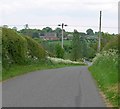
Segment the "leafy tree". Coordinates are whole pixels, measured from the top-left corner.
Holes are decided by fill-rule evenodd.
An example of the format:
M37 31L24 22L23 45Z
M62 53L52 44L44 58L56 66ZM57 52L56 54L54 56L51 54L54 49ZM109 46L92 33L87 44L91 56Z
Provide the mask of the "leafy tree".
M107 43L106 44L102 50L104 51L104 50L108 51L106 50L113 49L117 49L117 51L120 45L118 39L119 41L119 36L113 36L115 37L111 37L113 38Z
M17 31L17 27L13 27L12 29L16 31Z
M80 57L80 36L78 32L76 31L78 30L74 30L72 42L72 52L71 50L72 54L72 60L77 61L77 59L81 58Z
M87 57L87 42L84 36L81 36L80 39L80 43L79 41L80 45L80 57L82 58Z
M101 44L101 49L103 49L108 42L115 37L113 36L108 33L103 33L102 31Z
M42 32L45 33L53 32L52 28L48 27L44 28L43 27Z
M64 56L64 50L61 46L60 44L56 44L56 45L55 49L57 58L63 58Z
M3 67L8 67L9 65L14 63L21 64L25 63L25 62L27 55L27 42L24 37L21 36L14 31L10 29L3 28L2 31L2 55L3 63Z
M56 33L58 38L62 37L61 36L62 30L61 28L57 28L54 30Z
M3 25L3 28L8 28L8 25Z
M33 32L32 37L35 38L39 38L39 33L37 32Z
M92 29L87 29L89 30L86 30L87 35L94 35L94 33Z

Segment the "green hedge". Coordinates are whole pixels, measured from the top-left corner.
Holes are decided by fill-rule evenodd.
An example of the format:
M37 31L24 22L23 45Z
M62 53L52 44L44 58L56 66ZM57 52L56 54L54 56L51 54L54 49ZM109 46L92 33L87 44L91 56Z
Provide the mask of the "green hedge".
M6 65L14 63L21 64L25 62L27 54L26 55L27 51L27 43L26 39L15 32L13 30L4 28L2 30L2 55L3 63L3 67L6 67Z
M105 50L114 49L118 49L118 37L120 36L114 36L114 38L113 38L107 43L103 49L103 52Z
M3 68L7 68L8 67L12 64L21 64L21 65L26 63L27 61L31 59L32 61L33 57L37 59L41 59L45 58L45 51L40 44L39 44L32 39L26 36L22 36L13 30L4 28L2 28L2 56Z
M41 45L40 47L40 44L36 42L36 41L29 37L25 37L25 38L27 41L27 46L29 54L31 57L32 58L36 57L36 58L40 59L44 59L45 57L45 51Z

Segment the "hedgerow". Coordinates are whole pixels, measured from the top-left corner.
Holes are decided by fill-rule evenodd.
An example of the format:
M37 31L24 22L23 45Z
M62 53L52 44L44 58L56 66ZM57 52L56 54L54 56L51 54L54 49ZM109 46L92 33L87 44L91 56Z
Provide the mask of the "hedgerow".
M27 37L24 38L27 40L27 46L28 50L27 53L29 58L40 59L44 59L45 57L45 51L43 47L41 46L40 45L40 44L36 42L36 41L31 38L27 36Z
M118 49L118 37L120 36L114 36L114 38L113 38L107 43L103 49L103 51L111 49Z
M10 66L10 65L15 64L21 64L21 65L25 64L30 60L34 59L34 58L39 60L45 58L45 51L41 46L41 45L37 43L37 42L30 38L26 36L22 36L16 32L10 29L2 28L2 60L3 64L2 62L3 68L11 67Z
M92 73L93 76L96 80L98 84L98 85L104 93L106 96L106 97L115 107L118 106L118 101L120 98L118 95L118 89L117 87L120 82L118 78L118 58L119 60L118 54L118 50L112 49L107 50L109 51L104 51L98 54L97 55L94 59L93 62L93 64L89 69Z
M2 31L2 55L3 67L7 67L5 66L15 63L19 64L23 64L25 62L27 54L27 42L24 37L21 36L12 30L10 29L3 28Z

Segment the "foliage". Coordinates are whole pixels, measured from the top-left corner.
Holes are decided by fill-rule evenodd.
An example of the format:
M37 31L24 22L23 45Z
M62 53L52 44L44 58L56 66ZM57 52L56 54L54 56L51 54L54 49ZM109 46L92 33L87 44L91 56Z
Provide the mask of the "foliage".
M92 74L97 81L98 84L101 89L105 94L108 100L113 103L114 106L118 106L118 90L117 88L115 92L112 90L110 90L114 88L113 87L117 86L120 81L118 81L118 51L113 49L109 49L108 51L104 51L96 56L93 61L93 65L89 68L92 73Z
M45 57L45 51L42 46L39 45L41 44L39 44L34 40L29 37L25 37L27 41L28 55L29 56L31 57L29 58L33 58L44 59Z
M69 64L59 63L61 64L57 63L53 63L51 60L47 59L43 61L42 61L35 63L37 62L30 63L32 64L22 65L13 65L7 70L3 70L2 77L2 79L3 81L11 78L14 77L24 74L29 73L33 71L42 70L46 69L61 68L62 67L75 66L79 64Z
M0 27L0 64L2 60L2 29Z
M18 32L22 34L22 35L26 35L31 37L34 38L39 38L39 33L41 33L41 30L37 29L23 29Z
M114 49L118 49L118 36L114 36L105 46L103 49L104 50Z
M52 28L48 27L46 27L42 29L42 32L45 33L49 33L53 31Z
M72 60L77 61L78 58L79 60L80 56L80 37L78 32L76 31L78 30L74 30L74 32L72 42L72 52L71 50L72 54Z
M2 29L0 27L0 80L2 80Z
M54 58L55 54L55 49L56 43L52 43L48 41L42 41L41 44L45 49L48 53L49 56L53 56Z
M2 55L3 63L3 67L7 67L7 65L9 65L13 63L22 64L25 62L27 55L27 42L24 37L21 36L14 31L10 29L7 29L3 28L2 31Z
M84 63L82 62L78 62L69 60L65 60L60 58L57 58L48 57L46 58L50 60L51 61L53 61L51 62L56 64L58 63L69 64L73 64L84 65Z
M61 46L60 44L56 44L55 49L57 59L58 58L63 58L64 56L64 50Z
M87 35L94 35L94 33L92 29L87 29L89 30L86 30Z
M3 34L2 35L2 55L3 63L3 67L6 68L13 64L27 64L25 63L29 61L27 60L39 59L37 60L45 58L45 51L41 46L40 44L39 44L35 41L29 37L25 36L24 37L19 34L13 30L4 28L2 30Z
M95 57L96 53L96 51L91 47L87 46L87 51L85 55L85 58L89 59L93 59Z
M82 58L87 57L88 47L87 46L87 42L85 38L86 37L81 36L80 39L80 43L79 41L80 45L80 57Z
M39 33L37 32L33 32L32 37L35 38L39 38Z
M61 28L57 28L53 31L56 32L57 37L60 38L61 38L62 34L62 29Z
M101 44L101 50L105 47L107 43L115 37L117 37L112 35L111 35L107 33L103 33L102 31Z

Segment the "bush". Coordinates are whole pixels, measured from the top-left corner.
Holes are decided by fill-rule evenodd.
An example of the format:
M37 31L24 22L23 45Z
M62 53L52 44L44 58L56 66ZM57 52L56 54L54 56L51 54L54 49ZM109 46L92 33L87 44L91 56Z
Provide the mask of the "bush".
M27 41L28 55L29 56L31 57L29 58L35 58L38 59L36 58L40 59L44 59L45 57L45 51L41 45L31 38L29 37L25 37L25 38Z
M59 58L63 58L64 56L64 49L59 45L61 44L56 44L55 49L56 53L56 57Z
M28 64L26 63L30 60L35 60L35 59L39 60L45 58L45 51L40 44L39 44L31 38L26 36L22 36L16 32L10 29L3 28L2 31L2 54L3 68L6 68L13 64Z
M114 49L118 49L118 36L114 36L114 38L113 38L107 43L103 49L104 50Z
M7 29L3 28L2 31L2 53L3 65L4 67L9 64L13 63L22 64L25 62L27 54L27 42L24 37L21 36L12 30L11 29Z

